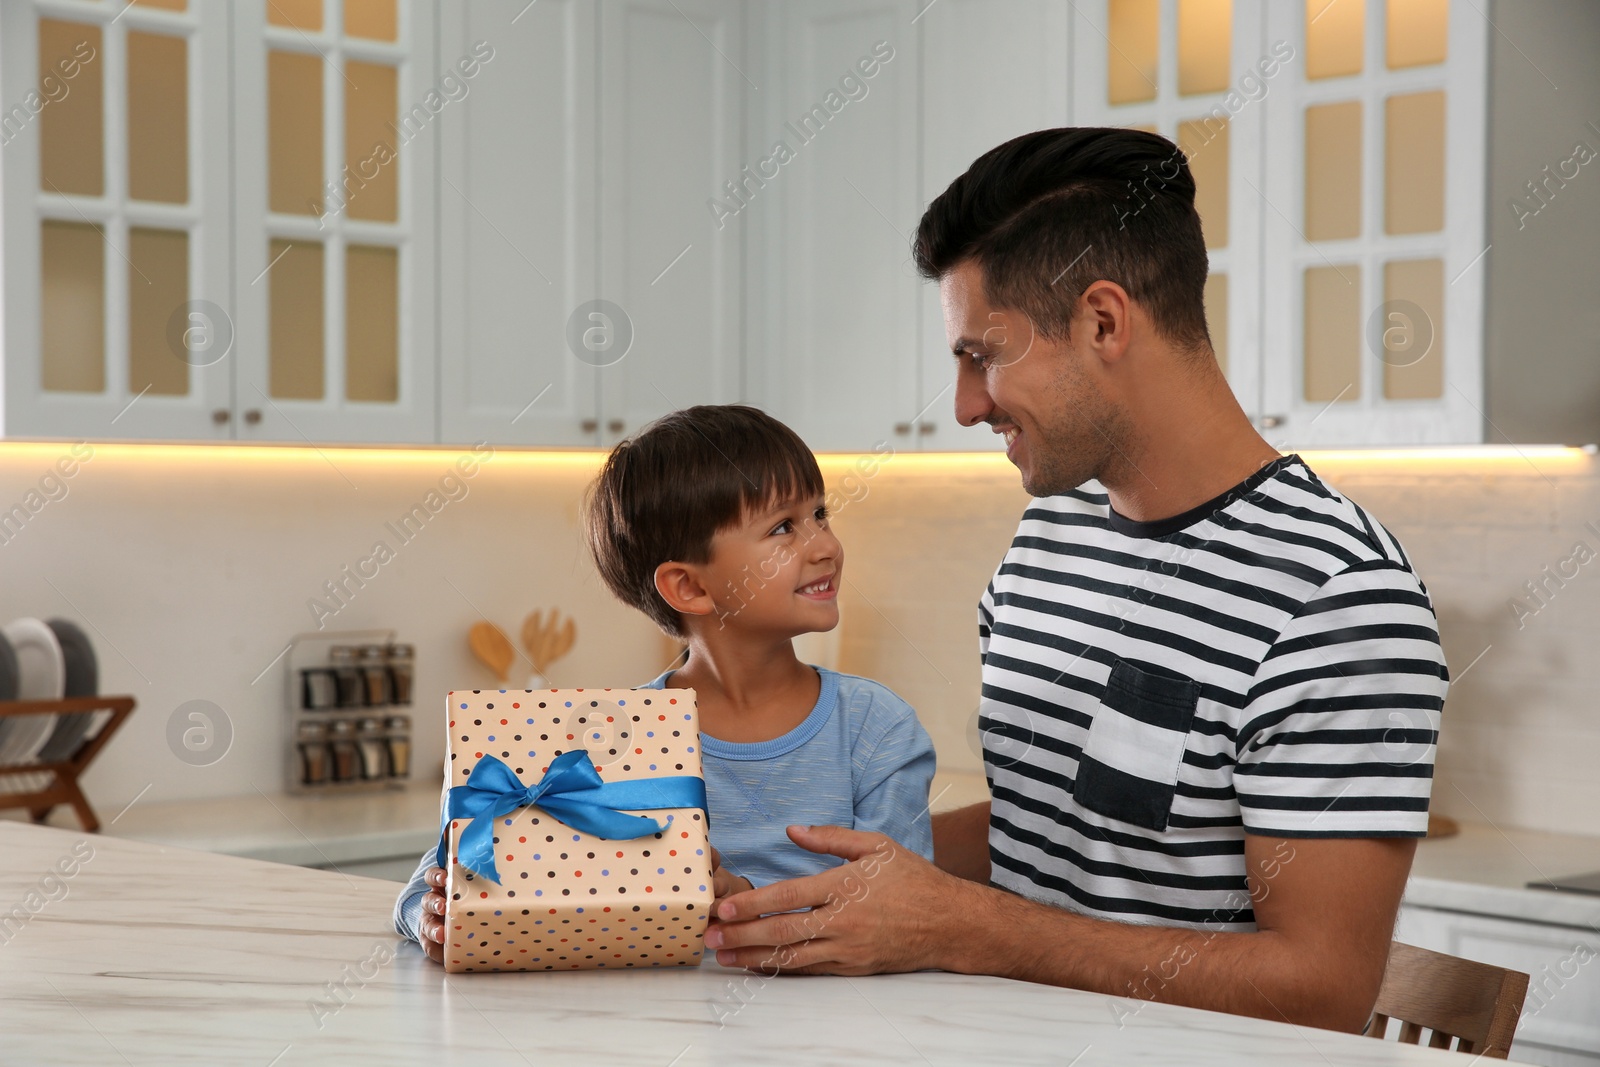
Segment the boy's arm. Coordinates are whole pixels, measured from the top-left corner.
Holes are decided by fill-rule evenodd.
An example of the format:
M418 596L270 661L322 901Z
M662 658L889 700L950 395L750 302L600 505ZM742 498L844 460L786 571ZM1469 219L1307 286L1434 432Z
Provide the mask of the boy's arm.
M427 871L436 865L436 848L429 848L423 855L416 870L396 900L393 916L394 928L399 935L415 942L421 943L420 930L423 897L430 891L431 887L426 880Z
M895 705L874 707L873 715L883 715L881 732L873 730L871 720L862 740L873 745L857 777L854 817L854 829L885 834L906 848L930 860L934 855L929 813L929 790L937 762L932 742L910 706L894 697ZM879 737L874 744L869 740L875 731Z

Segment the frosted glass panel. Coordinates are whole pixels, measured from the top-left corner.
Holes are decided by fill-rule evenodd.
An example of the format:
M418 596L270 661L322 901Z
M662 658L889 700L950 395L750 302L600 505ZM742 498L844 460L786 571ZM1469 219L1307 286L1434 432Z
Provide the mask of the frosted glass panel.
M45 220L41 225L41 386L48 391L99 393L105 392L104 297L105 244L98 226Z
M347 36L387 41L396 41L398 33L398 13L396 0L344 0L344 31Z
M395 155L397 147L393 129L397 112L397 71L395 67L352 61L345 66L345 168L341 193L346 198L345 213L352 218L379 221L395 221L397 217L399 160Z
M1207 249L1227 248L1229 227L1229 123L1224 119L1212 118L1179 123L1178 143L1187 157L1196 188L1195 205L1202 221Z
M1306 0L1306 77L1310 80L1356 74L1363 70L1364 0Z
M1386 232L1392 234L1436 232L1444 228L1445 148L1445 95L1442 90L1391 97L1386 101L1385 144Z
M98 196L104 193L103 116L102 70L104 63L101 29L97 26L41 18L38 23L38 93L49 102L38 115L40 143L40 191Z
M1307 239L1315 241L1358 237L1361 229L1361 102L1347 102L1310 107L1305 110L1305 160L1304 229Z
M1226 374L1228 366L1228 279L1226 274L1213 272L1207 276L1204 292L1205 310L1210 337L1219 367Z
M183 38L130 31L127 36L128 106L128 193L132 199L184 204L188 199L188 137L187 41Z
M185 11L187 6L186 0L131 0L132 3L145 7L173 11Z
M268 24L294 28L307 31L321 31L323 24L323 9L322 0L265 0Z
M1230 82L1232 0L1179 0L1178 24L1179 94L1186 95L1226 91Z
M273 240L269 250L269 262L276 261L267 275L269 286L269 393L274 398L301 399L321 399L324 394L324 279L323 244L313 242Z
M181 231L134 228L129 230L129 336L128 391L133 396L148 388L152 395L186 395L189 391L189 364L174 351L168 336L169 320L188 301L188 233Z
M346 251L346 398L358 401L395 402L398 398L398 253L395 248L351 245Z
M272 212L307 215L321 214L323 199L323 62L318 56L278 51L268 51L268 98L269 208Z
M1360 267L1353 264L1306 269L1304 277L1304 399L1309 402L1351 401L1360 397L1361 330L1360 325Z
M1122 104L1156 99L1159 49L1159 0L1110 0L1108 12L1108 103Z
M1440 259L1388 262L1384 270L1384 320L1380 357L1384 362L1383 395L1390 399L1437 399L1443 396L1444 372L1443 336L1445 284L1443 263Z
M1388 0L1386 33L1387 47L1386 65L1391 69L1443 63L1447 57L1448 19L1449 0Z

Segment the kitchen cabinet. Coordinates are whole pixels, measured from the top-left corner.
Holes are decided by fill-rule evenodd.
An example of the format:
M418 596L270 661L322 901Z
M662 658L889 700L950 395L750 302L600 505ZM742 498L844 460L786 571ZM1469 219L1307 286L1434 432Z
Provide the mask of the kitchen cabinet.
M23 2L0 4L0 96L6 101L0 158L5 240L4 374L5 431L9 436L227 438L233 434L234 367L228 357L233 253L229 232L234 165L227 138L204 136L202 131L227 128L231 47L226 0L193 0L183 12ZM146 112L121 106L132 95Z
M1317 446L1468 443L1483 441L1483 324L1487 22L1461 3L1334 5L1196 0L1098 0L1076 5L1074 122L1146 128L1175 140L1189 157L1211 261L1206 303L1215 348L1240 403L1273 443L1284 450Z
M772 176L746 194L740 214L750 233L756 292L749 366L750 396L820 450L870 449L876 441L894 440L894 423L913 420L919 406L917 325L921 283L910 262L909 237L918 217L919 29L910 22L917 9L905 0L822 0L804 4L761 4L753 7L761 49L753 75L763 86L747 137L753 168Z
M1548 0L1531 0L1515 47L1473 5L1439 0L1323 6L1250 0L824 0L796 5L767 0L394 0L392 27L350 29L345 18L386 5L278 5L189 0L184 10L20 0L0 10L0 89L19 104L5 115L5 431L12 436L609 445L662 412L695 403L750 400L791 423L819 450L999 448L993 435L956 426L937 289L916 276L908 246L924 206L980 153L1023 131L1069 124L1144 127L1174 139L1189 155L1212 265L1205 298L1217 354L1244 409L1278 447L1594 439L1594 329L1579 283L1600 221L1573 187L1599 144L1582 119L1600 103L1600 72L1579 58L1561 59L1561 92L1519 52L1565 57L1575 16Z
M442 105L429 0L341 8L335 4L263 5L197 0L169 11L150 5L64 5L41 2L5 5L1 62L6 99L39 100L37 112L8 114L4 163L6 242L6 432L13 435L281 441L426 441L435 439L436 326L434 113Z
M723 183L746 183L742 133L744 110L757 91L742 70L745 13L739 0L629 0L600 6L599 296L621 308L622 318L612 327L632 336L608 338L612 350L599 354L601 444L609 446L665 412L696 404L727 403L742 400L744 280L742 234L724 222L709 200L728 197Z
M1069 124L1069 30L1072 8L1046 0L998 3L993 0L946 0L924 10L919 20L923 54L923 80L919 118L922 129L919 212L984 152L1022 133ZM955 361L948 347L937 285L927 282L919 288L917 418L912 422L897 418L892 442L899 448L911 433L920 449L934 451L1004 450L1003 439L984 426L961 428L954 416Z
M448 10L444 50L450 55L481 39L495 45L499 63L486 69L475 99L445 122L441 200L445 232L443 332L450 357L443 362L441 431L444 441L486 440L519 444L609 446L662 413L695 403L726 403L742 398L743 250L739 231L719 226L705 194L740 176L744 101L751 88L742 81L743 9L735 0L641 0L602 4L558 0L533 7L509 0L476 0Z
M469 86L483 70L484 55L438 56L434 6L426 0L397 0L385 6L238 4L233 11L234 137L237 162L233 222L236 245L234 389L237 439L301 442L430 442L436 439L438 119L453 106L454 86Z
M1552 1067L1592 1067L1600 1062L1600 967L1594 962L1600 955L1600 932L1593 928L1464 913L1407 904L1402 908L1395 935L1398 941L1530 974L1530 986L1511 1051L1514 1060Z
M567 324L575 308L598 295L596 170L598 159L598 11L587 0L546 0L529 8L512 0L476 0L450 7L442 24L441 52L449 57L466 53L480 40L495 50L463 105L441 116L441 335L440 428L442 441L537 445L593 445L598 443L599 366L577 360L567 346Z

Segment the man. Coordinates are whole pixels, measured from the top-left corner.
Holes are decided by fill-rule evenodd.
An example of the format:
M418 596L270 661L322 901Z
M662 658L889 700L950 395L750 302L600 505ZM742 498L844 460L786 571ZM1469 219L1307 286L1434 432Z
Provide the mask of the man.
M983 676L980 722L993 801L935 817L935 866L880 836L837 827L790 827L796 843L849 861L821 874L772 884L722 899L706 941L723 963L767 970L856 974L931 968L996 975L1346 1030L1363 1029L1375 999L1416 839L1425 833L1434 747L1448 679L1430 600L1397 542L1379 523L1259 437L1237 403L1211 351L1202 302L1207 261L1188 163L1168 140L1138 131L1070 128L1030 133L984 154L926 210L913 249L922 274L938 281L957 372L956 415L1001 434L1033 500L979 607Z

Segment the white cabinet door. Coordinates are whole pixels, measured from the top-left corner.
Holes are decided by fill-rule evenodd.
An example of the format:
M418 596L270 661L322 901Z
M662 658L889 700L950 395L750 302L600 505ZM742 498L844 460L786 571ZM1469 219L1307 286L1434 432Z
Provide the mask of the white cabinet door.
M722 183L743 181L742 116L757 90L743 70L743 9L739 0L618 0L602 5L600 35L599 297L610 304L584 313L586 331L594 343L582 348L599 367L602 444L610 445L664 412L693 405L734 402L743 396L741 323L744 295L742 231L720 218L714 200L727 197Z
M223 439L230 437L233 380L230 209L232 163L227 138L211 135L229 124L227 0L193 0L182 13L141 6L15 2L0 5L0 95L5 101L0 159L5 241L4 433L9 436L66 436L96 438Z
M1195 4L1188 22L1178 0L1161 0L1158 5L1111 4L1106 0L1075 4L1071 27L1074 60L1073 117L1074 125L1140 128L1169 138L1185 152L1197 190L1196 205L1204 225L1210 270L1207 292L1207 319L1217 357L1243 409L1254 418L1261 412L1263 364L1261 342L1262 276L1259 254L1263 208L1259 195L1264 132L1264 104L1283 77L1283 50L1265 37L1263 0L1236 0L1231 5Z
M921 207L932 201L981 154L1023 133L1068 125L1069 7L1051 0L944 0L927 8L918 20L922 35L922 94ZM1001 450L1004 441L985 426L962 428L954 418L955 361L948 348L937 285L925 282L920 291L919 378L915 404L903 399L894 408L896 435L890 440L897 448L910 446L912 438L921 450L954 451Z
M441 116L463 105L456 90L467 76L454 69L444 70L438 53L435 5L425 0L398 0L396 22L369 23L377 8L293 5L241 4L234 7L234 98L236 273L236 398L240 440L359 442L424 442L437 440L437 241L438 135Z
M481 439L508 444L591 445L598 443L596 366L576 359L568 340L569 323L582 304L598 297L596 267L597 11L588 0L474 0L444 7L440 54L447 63L487 46L494 55L469 84L469 95L442 115L441 201L441 440L462 443Z
M750 171L766 177L726 204L740 222L749 219L764 292L751 342L751 397L794 428L816 450L867 450L878 440L894 441L893 425L916 412L920 281L911 262L909 240L919 217L919 27L912 21L922 5L908 0L820 0L814 2L760 5L760 108L750 125Z
M1514 1060L1560 1067L1600 1064L1600 931L1510 920L1406 906L1401 911L1395 936L1398 941L1530 974L1530 984L1512 1050Z
M1269 4L1267 36L1293 44L1297 58L1272 83L1264 104L1267 145L1259 202L1263 226L1263 412L1281 420L1266 436L1280 448L1482 442L1483 438L1482 332L1485 270L1485 167L1488 22L1472 3L1450 3L1441 28L1433 5L1406 29L1409 55L1395 55L1387 40L1391 14L1383 4L1329 6L1307 23L1305 4Z

